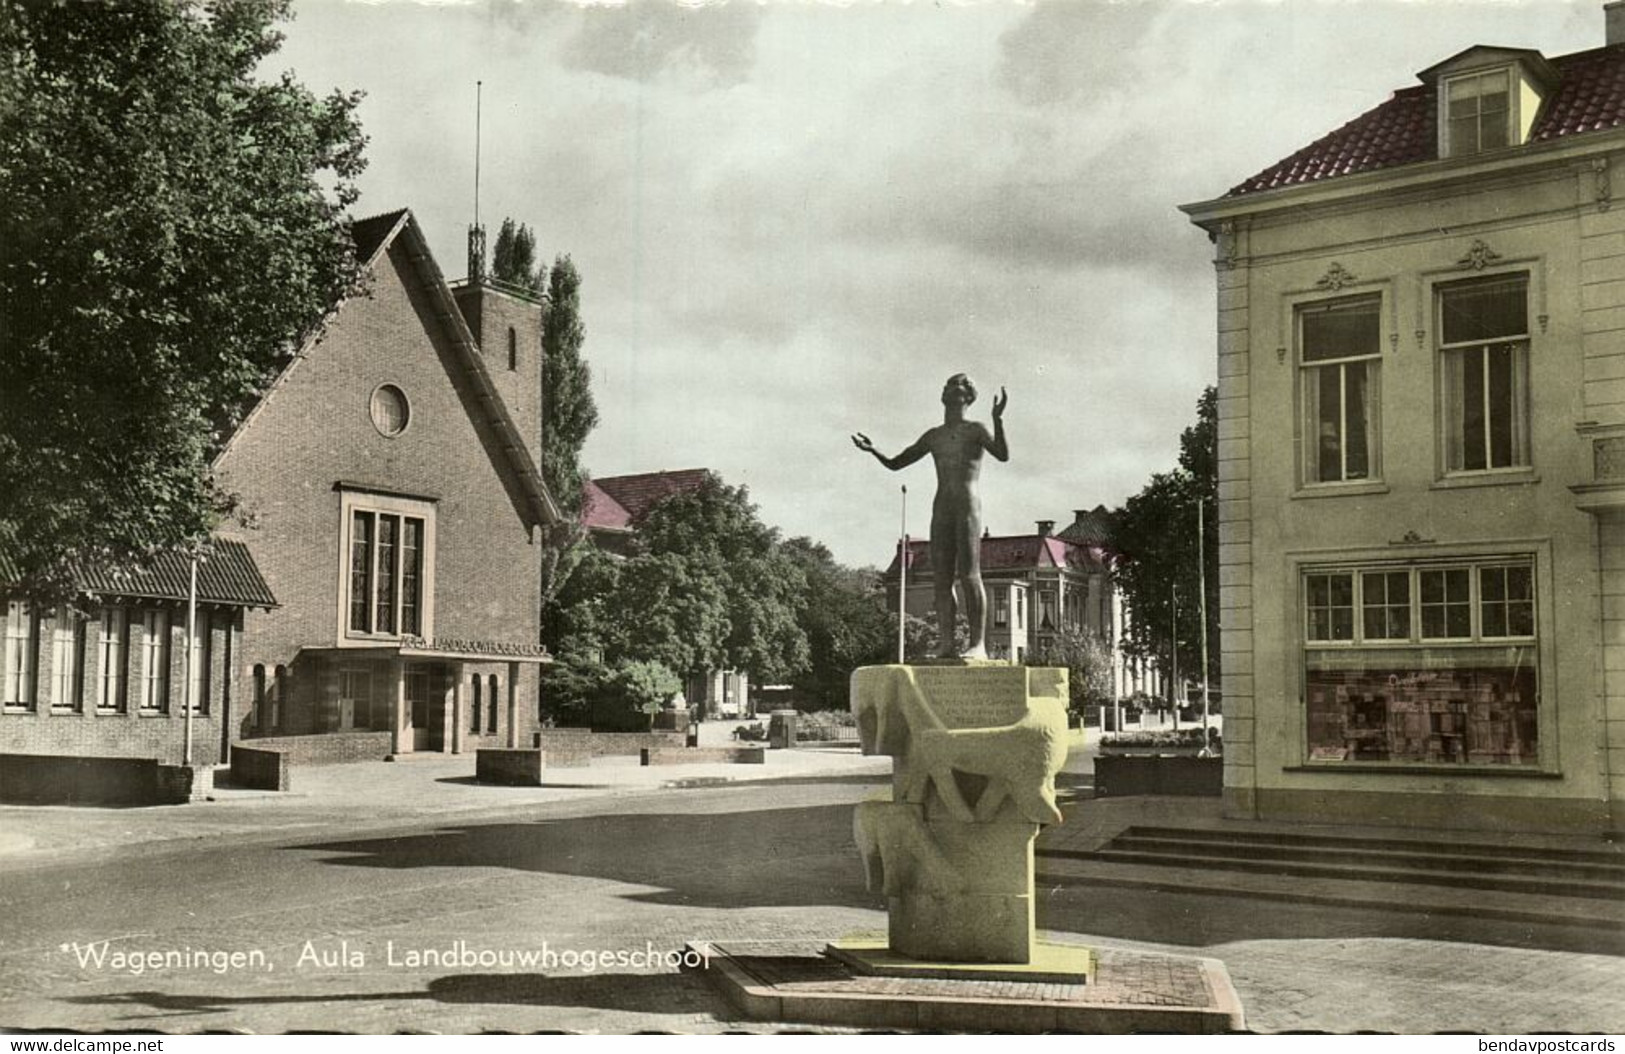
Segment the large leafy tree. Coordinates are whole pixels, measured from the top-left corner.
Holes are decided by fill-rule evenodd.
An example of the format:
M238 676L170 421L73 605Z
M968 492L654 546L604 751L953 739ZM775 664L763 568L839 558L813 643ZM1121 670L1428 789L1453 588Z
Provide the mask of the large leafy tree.
M745 488L728 486L710 476L698 489L659 501L637 524L639 546L645 556L668 559L671 569L681 568L690 583L714 585L719 591L719 618L698 620L687 642L693 658L688 664L666 663L686 674L710 667L745 669L761 684L787 681L806 667L809 656L807 636L800 623L807 587L805 571L783 551L776 531L761 522ZM653 608L646 606L635 609L647 620ZM630 573L635 558L622 574Z
M1217 473L1217 391L1209 386L1198 400L1198 421L1182 432L1178 467L1171 472L1155 474L1143 489L1112 515L1113 576L1123 593L1130 615L1123 649L1132 656L1155 660L1165 672L1171 672L1175 653L1182 676L1196 677L1200 669L1201 609L1199 595L1205 576L1209 642L1209 680L1216 685L1219 671ZM1198 504L1202 509L1206 575L1198 561Z
M809 593L807 573L799 560L759 518L745 488L733 488L710 476L698 490L665 498L638 520L634 553L626 559L605 554L588 545L574 573L556 595L553 618L544 624L544 639L560 659L549 673L544 695L558 718L574 721L591 712L595 724L602 720L606 697L612 710L622 706L616 677L631 664L652 663L681 676L722 668L745 669L762 684L790 680L805 671L811 658L805 620Z
M0 11L0 285L0 545L18 573L40 592L64 591L71 558L130 564L158 550L204 538L232 503L209 479L209 461L255 397L319 325L329 308L356 288L357 270L342 214L353 200L365 142L355 118L357 94L314 95L287 75L265 81L255 74L281 44L274 24L287 13L287 0L113 0L103 3L12 3Z
M895 623L886 610L879 574L871 569L852 569L839 564L825 546L804 536L783 542L783 552L801 568L807 583L801 610L801 625L808 642L808 664L792 681L797 699L806 709L846 709L849 704L849 684L852 671L860 666L895 660Z

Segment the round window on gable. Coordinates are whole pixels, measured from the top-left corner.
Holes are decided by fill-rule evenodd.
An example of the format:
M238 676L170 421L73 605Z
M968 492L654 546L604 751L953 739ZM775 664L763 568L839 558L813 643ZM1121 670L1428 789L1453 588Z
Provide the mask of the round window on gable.
M404 392L398 387L391 384L386 384L378 387L373 394L370 403L371 420L380 433L388 437L398 436L407 429L410 419L410 407Z

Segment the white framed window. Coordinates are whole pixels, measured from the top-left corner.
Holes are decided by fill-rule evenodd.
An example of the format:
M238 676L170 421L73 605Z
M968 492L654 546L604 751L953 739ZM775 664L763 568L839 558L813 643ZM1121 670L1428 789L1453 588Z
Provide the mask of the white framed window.
M162 712L166 710L169 696L170 638L170 616L166 610L150 609L142 612L142 628L139 653L139 709L145 712Z
M52 686L51 705L56 708L78 711L83 707L85 640L85 620L64 604L56 609L52 637Z
M404 636L429 636L432 623L432 585L434 522L433 505L425 502L357 494L347 495L343 506L345 541L345 564L342 582L341 636L356 639L397 639Z
M1514 101L1512 72L1509 67L1448 77L1444 84L1447 156L1466 156L1511 145L1514 140Z
M194 713L206 714L209 709L211 646L211 618L208 612L198 610L189 643L189 663L191 694L191 706Z
M1305 569L1302 573L1305 711L1309 753L1312 762L1374 762L1527 765L1538 763L1539 667L1533 557L1514 555L1451 560Z
M1449 473L1468 473L1527 466L1529 462L1528 437L1528 277L1521 274L1475 279L1436 287L1441 361L1445 468Z
M3 679L0 683L0 701L5 707L30 709L34 707L39 632L38 617L33 605L24 600L7 601L4 635Z
M126 670L128 635L127 613L122 607L101 608L98 648L100 679L96 708L103 711L123 711L126 704Z
M1300 433L1304 452L1303 469L1304 483L1326 483L1367 480L1379 476L1379 449L1381 296L1373 295L1300 305L1296 313L1299 355Z
M995 589L993 600L993 623L995 627L1004 628L1009 625L1010 606L1009 595L1005 589Z
M1046 589L1039 592L1039 606L1040 612L1039 629L1052 632L1056 627L1057 620L1056 607L1056 597L1054 591Z

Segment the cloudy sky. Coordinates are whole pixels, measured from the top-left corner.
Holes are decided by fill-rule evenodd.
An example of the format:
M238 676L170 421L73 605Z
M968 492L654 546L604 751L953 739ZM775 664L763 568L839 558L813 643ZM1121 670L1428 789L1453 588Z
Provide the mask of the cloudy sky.
M847 436L861 429L892 454L940 419L939 388L949 373L967 371L984 392L972 415L986 417L994 390L1007 387L1010 463L983 469L984 522L996 533L1030 533L1037 518L1069 522L1073 508L1118 504L1176 458L1177 438L1214 373L1212 248L1175 206L1208 199L1413 83L1416 72L1475 42L1531 47L1553 56L1602 44L1602 0L1258 2L820 3L592 6L554 2L447 4L299 0L278 65L314 88L362 88L370 162L357 215L411 206L448 277L461 276L473 203L475 81L484 81L481 217L493 235L505 215L533 226L546 258L569 252L582 272L587 344L602 421L584 455L595 476L704 466L749 489L769 524L824 541L848 564L885 564L898 532L899 483L910 483L910 530L926 534L933 481L926 462L895 476L852 448Z

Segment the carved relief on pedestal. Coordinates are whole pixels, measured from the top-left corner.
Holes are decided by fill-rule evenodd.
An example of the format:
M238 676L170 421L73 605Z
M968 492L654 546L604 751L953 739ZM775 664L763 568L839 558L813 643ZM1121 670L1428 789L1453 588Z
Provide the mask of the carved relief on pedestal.
M1041 825L1062 822L1053 783L1066 758L1066 670L990 665L869 667L854 674L852 697L864 752L894 757L894 800L863 802L856 811L854 827L870 890L888 896L891 950L910 957L973 962L1028 962L1033 941L1033 884L1031 843Z

